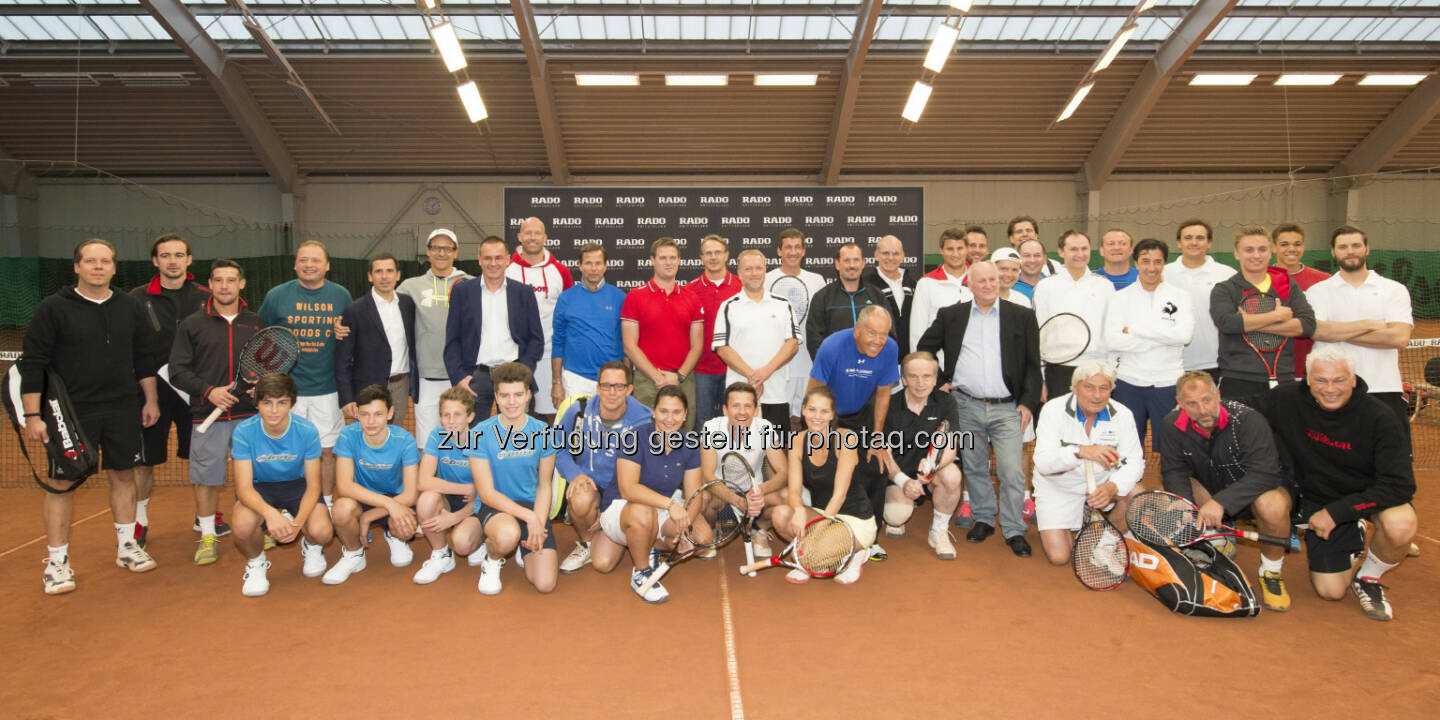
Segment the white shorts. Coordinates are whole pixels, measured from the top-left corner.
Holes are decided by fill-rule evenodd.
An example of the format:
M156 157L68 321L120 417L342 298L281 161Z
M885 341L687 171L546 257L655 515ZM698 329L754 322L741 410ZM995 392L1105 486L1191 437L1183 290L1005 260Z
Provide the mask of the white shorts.
M1037 528L1042 531L1049 530L1077 530L1082 526L1086 496L1083 486L1078 492L1058 487L1037 472L1033 479L1034 488L1033 499L1035 503Z
M600 519L601 529L612 542L622 547L628 547L628 542L621 524L621 514L628 501L621 499L616 499L601 515ZM657 540L663 533L663 527L668 518L668 510L658 510L659 515L657 525Z
M588 379L581 376L568 370L562 370L563 386L567 397L572 397L578 395L587 395L594 396L597 392L597 381Z
M322 448L328 449L333 447L344 425L343 417L338 401L338 392L324 395L310 396L299 396L294 406L293 413L308 420L317 427Z
M874 544L876 540L877 527L874 519L863 519L850 515L839 514L836 518L843 522L851 531L860 547L867 548ZM821 510L817 508L810 509L817 514L821 514Z
M535 414L549 415L556 412L551 396L552 376L551 356L547 353L540 360L534 369L533 376L537 389L534 395Z

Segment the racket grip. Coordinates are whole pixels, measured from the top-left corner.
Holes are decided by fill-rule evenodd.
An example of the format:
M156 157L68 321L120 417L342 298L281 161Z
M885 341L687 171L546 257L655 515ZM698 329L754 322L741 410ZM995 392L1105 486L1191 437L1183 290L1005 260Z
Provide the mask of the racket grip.
M746 567L756 565L756 558L754 552L753 540L747 537L745 544ZM756 573L753 570L745 574L751 577L755 577Z
M756 571L782 564L777 557L772 557L767 559L755 561L742 566L739 570L740 574L754 576Z
M658 583L663 576L667 573L671 566L668 562L662 561L642 584L637 589L637 593L643 597L654 585Z
M204 434L219 417L224 413L224 408L216 407L206 419L196 428L195 433Z
M1272 536L1252 531L1244 531L1242 534L1245 539L1256 542L1284 547L1287 553L1298 553L1301 549L1301 544L1297 536L1285 537Z

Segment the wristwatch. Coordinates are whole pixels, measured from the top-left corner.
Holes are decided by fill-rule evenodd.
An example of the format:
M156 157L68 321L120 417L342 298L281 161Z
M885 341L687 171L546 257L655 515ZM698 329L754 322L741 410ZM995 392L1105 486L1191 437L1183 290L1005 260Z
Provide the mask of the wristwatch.
M684 373L677 370L676 372L677 378L678 383L682 384L685 382L687 375Z

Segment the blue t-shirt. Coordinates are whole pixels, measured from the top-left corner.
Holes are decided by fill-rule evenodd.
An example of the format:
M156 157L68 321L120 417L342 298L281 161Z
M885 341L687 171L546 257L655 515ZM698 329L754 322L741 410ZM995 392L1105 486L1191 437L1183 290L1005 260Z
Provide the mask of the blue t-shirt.
M443 427L434 429L426 441L423 454L436 458L435 477L446 482L461 484L473 487L473 478L470 471L468 458L463 447L465 438L461 437L451 437ZM480 503L477 495L475 499L475 509L478 510ZM446 441L443 448L441 442L442 438Z
M854 329L845 329L832 334L822 342L815 356L810 376L828 387L836 397L836 415L851 415L862 409L880 386L893 384L899 381L898 347L893 338L887 339L884 347L877 357L872 358L861 353L854 342Z
M1034 297L1035 286L1021 279L1017 279L1017 281L1013 284L1012 289L1019 292L1027 298L1033 301Z
M668 498L682 485L685 471L700 468L700 453L698 448L687 445L672 449L669 453L654 453L651 444L654 431L653 422L647 422L635 428L637 437L631 452L622 452L617 459L633 462L640 466L640 484ZM613 482L602 489L600 508L602 512L621 496L618 482Z
M413 436L401 427L389 425L387 438L380 447L373 447L366 441L361 423L351 423L342 430L337 439L333 452L336 457L350 458L354 463L354 481L368 490L392 497L403 492L403 471L406 466L419 465L419 453Z
M234 429L231 440L231 456L235 461L246 460L251 462L253 483L286 482L305 478L304 462L321 458L321 445L316 427L307 419L291 413L285 432L278 438L270 436L264 429L262 418L257 415L243 420Z
M480 423L473 430L469 449L464 451L467 457L481 458L489 463L494 489L518 504L528 506L533 504L539 480L539 463L542 458L554 456L558 451L558 444L552 436L552 427L536 418L527 416L523 427L512 430L501 423L501 416L497 414Z
M307 289L296 279L275 286L266 295L258 314L267 326L278 325L290 328L298 338L301 352L299 360L290 374L296 383L301 396L325 395L337 391L334 374L334 349L333 324L351 301L350 293L337 283L327 281L318 289Z
M1138 278L1138 270L1134 267L1130 267L1127 272L1119 275L1113 275L1106 272L1103 265L1092 272L1111 281L1117 291L1125 288L1134 283Z

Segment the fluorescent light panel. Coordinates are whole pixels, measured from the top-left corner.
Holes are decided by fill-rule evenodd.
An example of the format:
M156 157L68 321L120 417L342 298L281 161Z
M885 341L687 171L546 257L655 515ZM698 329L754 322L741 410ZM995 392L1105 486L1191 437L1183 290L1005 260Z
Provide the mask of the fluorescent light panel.
M1290 74L1281 74L1274 84L1284 86L1329 86L1335 84L1343 75L1339 73L1294 73Z
M471 81L459 86L457 90L470 121L474 123L479 122L487 118L488 114L475 81Z
M1118 55L1138 27L1138 25L1132 25L1121 30L1108 46L1098 62L1094 70L1096 72L1106 69Z
M770 74L755 74L754 81L755 86L814 86L818 79L818 73L772 73Z
M1156 0L1142 0L1137 7L1137 12L1142 13L1153 8L1156 4Z
M1250 84L1256 76L1255 74L1225 73L1197 73L1188 84L1196 86L1245 86Z
M435 9L435 0L420 0L422 5L426 9Z
M440 53L448 72L455 72L466 67L467 62L460 45L452 23L444 22L430 28L431 37Z
M1381 73L1372 73L1364 76L1357 84L1365 86L1412 86L1424 81L1429 76L1425 74L1403 74Z
M949 5L956 10L963 12L968 12L971 8L973 4L973 0L949 0Z
M924 110L932 91L932 86L921 81L916 81L913 86L908 99L902 112L902 118L917 124Z
M635 86L639 84L638 74L632 73L577 73L575 76L576 84L580 86Z
M1094 81L1082 86L1077 90L1068 104L1057 118L1056 122L1062 122L1072 116L1088 95L1094 86Z
M922 66L936 73L941 72L946 61L953 52L959 35L958 29L942 22L938 27Z
M725 86L728 82L728 74L698 74L676 73L666 73L666 86Z

